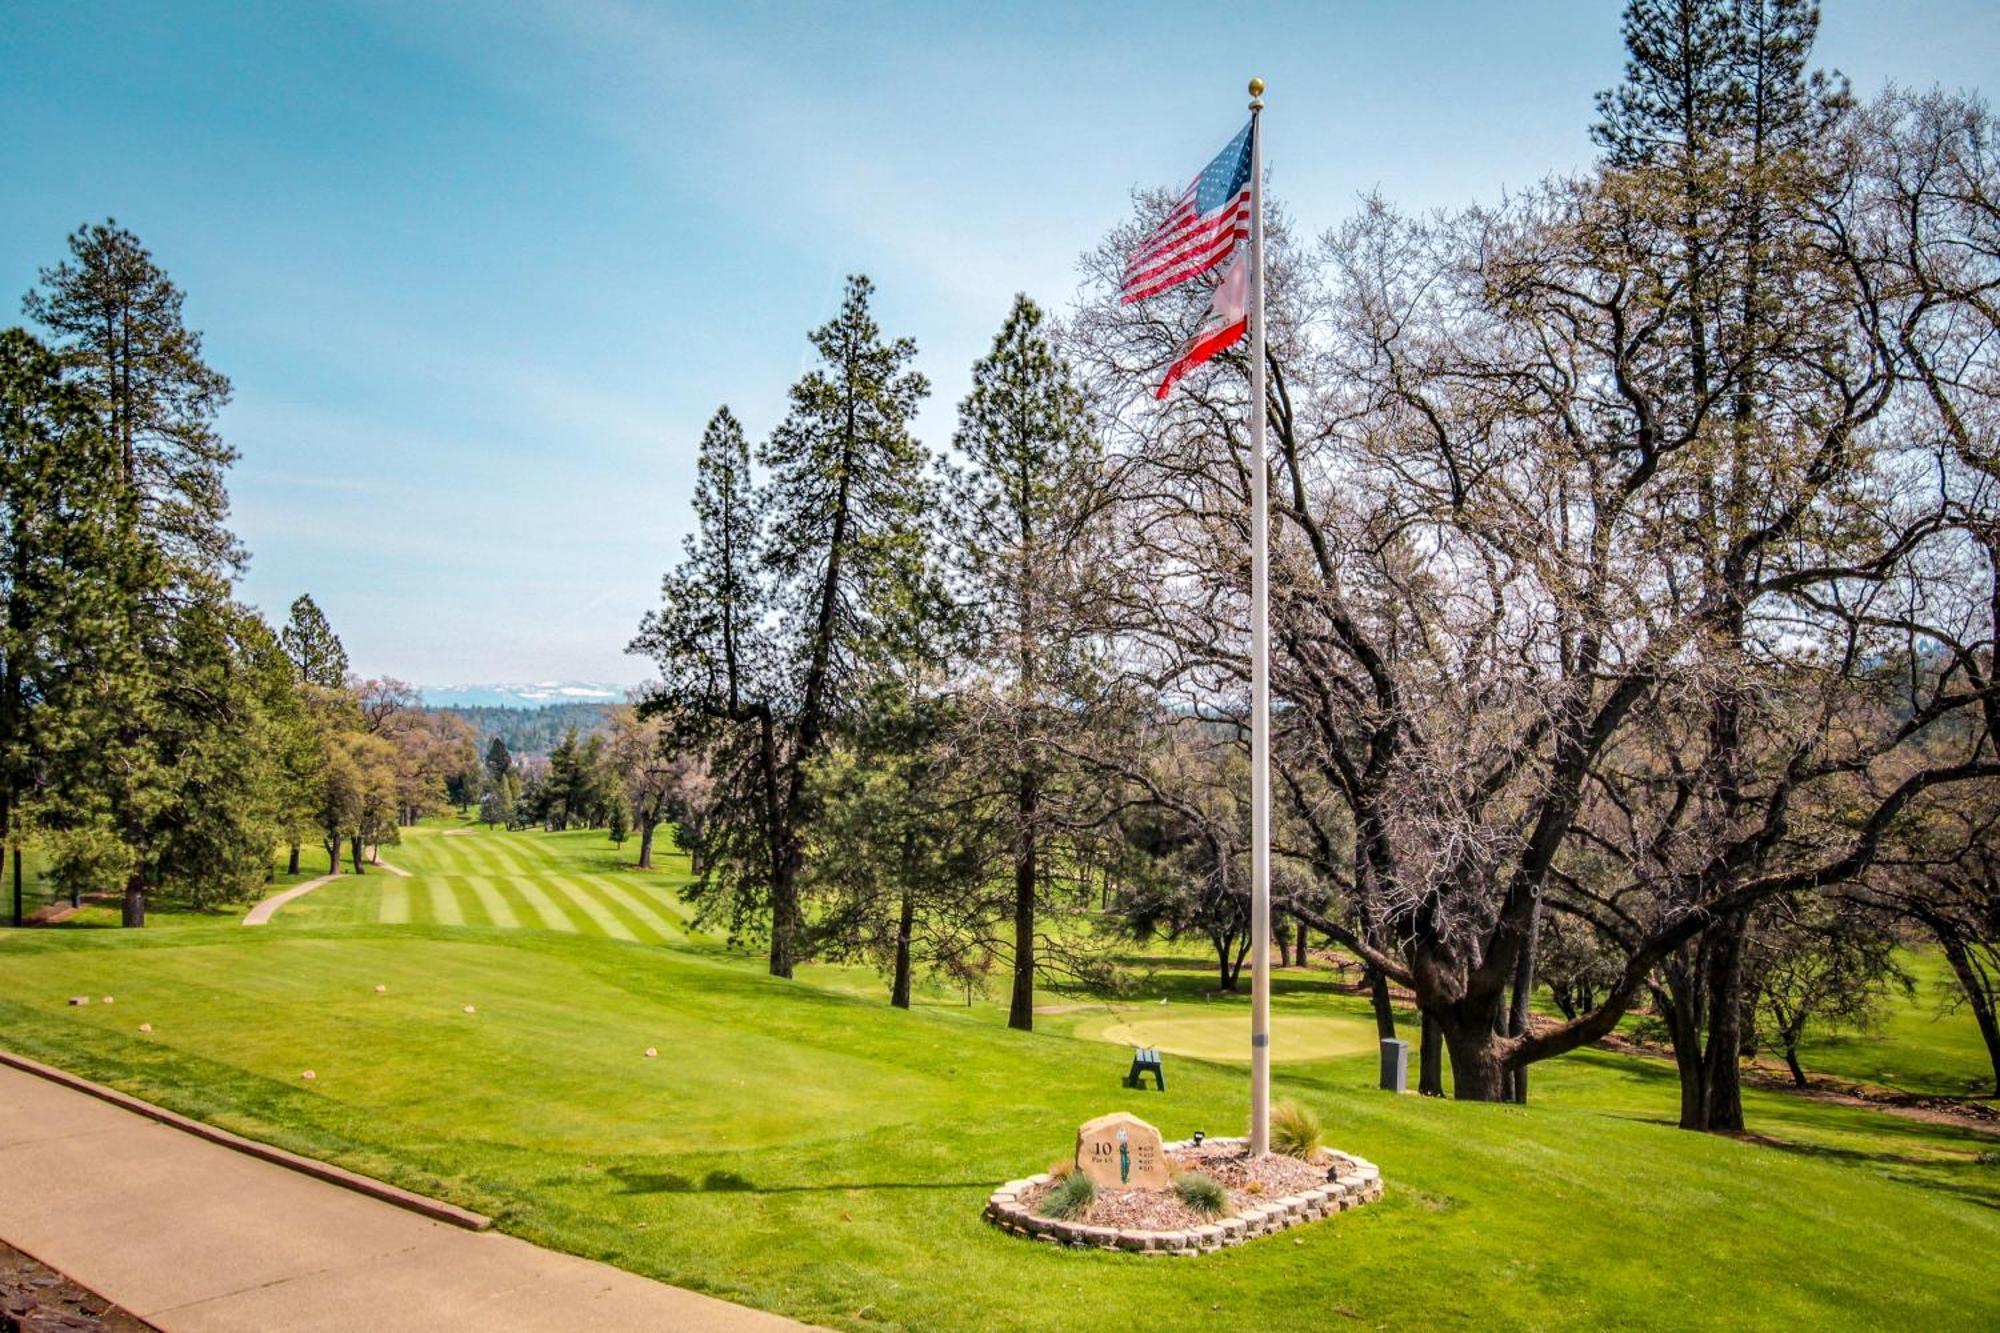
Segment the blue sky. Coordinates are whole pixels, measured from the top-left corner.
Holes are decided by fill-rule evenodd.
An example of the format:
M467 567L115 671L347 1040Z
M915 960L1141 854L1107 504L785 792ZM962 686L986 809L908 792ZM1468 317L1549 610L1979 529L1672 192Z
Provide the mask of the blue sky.
M360 670L425 682L573 678L636 683L646 667L621 651L685 533L696 439L716 404L730 402L756 438L769 431L847 272L870 273L886 329L915 337L937 391L919 426L933 447L948 442L954 408L1016 289L1060 309L1076 291L1075 258L1124 215L1134 186L1180 185L1238 128L1249 74L1268 80L1267 157L1275 195L1312 231L1337 223L1370 188L1413 208L1460 204L1588 162L1591 97L1622 69L1614 0L1206 5L690 5L618 0L515 0L511 3L96 3L91 0L6 0L0 17L0 319L80 222L114 216L135 230L188 292L187 315L237 390L222 427L244 456L234 472L235 526L254 555L242 592L275 619L302 589L322 602ZM1963 0L1827 0L1819 56L1870 95L1886 81L1968 87L1990 82L2000 51L2000 6Z

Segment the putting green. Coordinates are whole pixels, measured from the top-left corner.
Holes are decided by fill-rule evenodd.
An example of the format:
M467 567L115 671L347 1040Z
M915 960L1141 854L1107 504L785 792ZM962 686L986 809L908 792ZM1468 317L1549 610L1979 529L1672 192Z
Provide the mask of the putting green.
M1172 1016L1134 1015L1108 1017L1080 1024L1077 1035L1125 1045L1155 1047L1164 1052L1203 1059L1249 1061L1249 1020L1247 1010L1232 1014ZM1281 1015L1274 1016L1271 1049L1274 1062L1294 1062L1373 1054L1378 1048L1376 1030L1370 1021L1334 1015Z

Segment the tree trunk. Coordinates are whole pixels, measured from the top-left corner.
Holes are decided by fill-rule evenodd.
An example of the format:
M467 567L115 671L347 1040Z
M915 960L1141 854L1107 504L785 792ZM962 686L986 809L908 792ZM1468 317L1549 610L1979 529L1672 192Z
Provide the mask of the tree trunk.
M907 1010L911 1007L911 948L914 919L914 891L906 886L902 893L895 954L895 966L891 1000L892 1006Z
M1423 1096L1443 1097L1442 1065L1443 1047L1441 1028L1427 1014L1421 1018L1419 1092Z
M1787 1037L1784 1046L1784 1057L1796 1087L1802 1089L1808 1087L1808 1079L1798 1060L1795 1039Z
M145 925L146 904L143 871L135 867L128 878L124 893L121 916L122 927L139 928Z
M289 844L289 852L287 874L296 875L300 873L301 845L295 841Z
M1937 931L1947 957L1972 1009L1985 1044L1994 1073L1995 1095L2000 1097L2000 1015L1996 1015L1994 996L1987 988L1962 938L1951 932ZM16 848L16 875L18 884L18 848Z
M1035 938L1036 897L1038 888L1036 830L1039 791L1037 775L1026 769L1019 774L1017 789L1017 835L1015 857L1014 946L1012 987L1008 1027L1024 1031L1032 1030L1035 975L1036 971Z
M1302 921L1297 924L1297 931L1295 939L1296 948L1295 965L1302 968L1310 966L1308 930L1306 923Z
M18 868L19 860L18 847L15 847L15 859L16 869L12 889L12 926L19 928L25 925L23 888ZM6 792L0 792L0 864L4 864L4 856L11 837L11 805Z
M793 976L799 915L796 882L797 868L795 855L786 854L771 892L772 928L768 970L770 975L788 979Z
M1535 971L1541 913L1538 900L1530 914L1525 940L1517 957L1507 1029L1509 1035L1518 1038L1527 1034ZM1509 1100L1524 1105L1528 1097L1528 1070L1525 1064L1509 1070Z
M640 823L640 842L637 867L645 870L653 870L652 852L655 828L658 820L651 818L641 818Z
M1495 1030L1495 1018L1501 1013L1498 996L1485 1003L1465 1002L1453 1006L1438 1022L1451 1063L1454 1100L1497 1102L1503 1100L1506 1070L1503 1055L1504 1037Z
M324 845L329 858L329 864L328 875L335 875L339 873L339 840L337 836L328 840Z
M769 972L773 975L789 979L793 974L800 917L797 886L803 853L803 830L807 808L807 768L818 753L827 710L827 695L849 529L853 455L859 446L854 403L846 404L847 430L841 444L837 486L831 509L831 522L807 669L796 721L795 739L787 759L788 788L785 799L777 869L771 886L772 930ZM777 770L772 754L773 737L767 718L763 736L765 772L775 777Z
M361 834L357 833L350 837L350 847L353 872L357 875L365 874L364 863L363 838Z
M1250 937L1247 931L1239 937L1234 933L1222 934L1211 931L1209 936L1217 952L1221 989L1226 992L1235 992L1250 948Z
M1679 1128L1702 1131L1709 1127L1707 1066L1701 1050L1702 1017L1701 1000L1696 984L1687 978L1669 974L1667 995L1656 995L1656 1004L1667 1023L1676 1063L1680 1090Z
M1366 980L1370 990L1371 1003L1378 1030L1378 1039L1393 1039L1397 1035L1394 1013L1387 978L1379 969L1368 967L1366 971Z
M1743 949L1747 926L1747 913L1736 913L1711 928L1720 933L1711 956L1708 1041L1704 1056L1708 1088L1708 1129L1715 1131L1740 1131L1744 1129L1740 1073L1743 1011Z
M792 977L797 919L797 873L801 851L796 833L803 797L796 785L803 781L794 764L793 789L784 802L780 802L775 727L768 713L761 717L759 761L764 790L766 834L772 858L771 902L772 922L769 974L785 978Z

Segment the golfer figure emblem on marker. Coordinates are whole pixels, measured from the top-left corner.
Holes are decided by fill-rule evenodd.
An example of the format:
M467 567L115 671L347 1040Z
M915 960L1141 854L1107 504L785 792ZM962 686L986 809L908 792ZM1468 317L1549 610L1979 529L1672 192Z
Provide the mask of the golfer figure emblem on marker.
M1090 1120L1078 1128L1074 1165L1099 1189L1124 1190L1133 1189L1166 1190L1173 1186L1158 1130L1130 1113L1116 1112Z

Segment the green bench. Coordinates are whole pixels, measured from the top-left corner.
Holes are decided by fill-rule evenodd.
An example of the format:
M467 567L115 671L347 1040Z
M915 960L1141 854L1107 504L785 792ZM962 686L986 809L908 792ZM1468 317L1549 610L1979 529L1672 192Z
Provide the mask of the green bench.
M1162 1059L1157 1048L1136 1048L1130 1068L1123 1084L1129 1088L1142 1088L1145 1074L1150 1072L1156 1080L1157 1091L1165 1092L1165 1083Z

